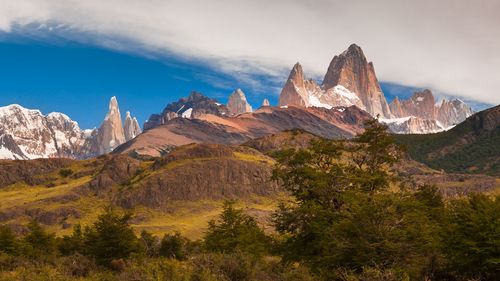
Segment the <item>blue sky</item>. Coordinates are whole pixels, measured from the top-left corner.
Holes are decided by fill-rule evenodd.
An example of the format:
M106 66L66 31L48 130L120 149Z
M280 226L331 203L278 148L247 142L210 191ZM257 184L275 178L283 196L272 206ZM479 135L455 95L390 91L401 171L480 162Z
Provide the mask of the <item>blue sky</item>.
M187 95L194 90L201 92L224 103L228 95L235 89L240 87L247 91L250 102L255 106L260 105L265 96L273 103L278 103L276 90L272 93L256 90L249 86L248 89L233 77L213 70L195 62L186 62L173 57L149 58L72 42L60 42L53 44L45 42L11 38L0 43L0 105L16 103L28 108L40 109L44 113L55 111L63 112L78 122L82 128L91 128L100 125L107 111L107 105L111 96L117 96L122 114L128 110L139 119L141 124L153 113L159 112L169 103Z
M0 106L16 103L28 108L39 109L45 114L55 111L63 112L79 123L81 128L89 128L98 127L106 114L109 99L113 96L117 96L123 117L127 110L138 118L141 125L151 114L160 112L169 103L187 95L192 91L198 91L221 102L225 103L230 93L237 88L242 88L253 107L258 108L264 98L268 98L272 104L277 104L279 91L288 75L288 70L284 69L278 77L255 74L251 79L238 79L238 73L229 74L216 70L204 61L186 60L174 55L157 57L148 53L143 56L64 39L52 40L36 40L11 34L0 38ZM389 102L396 96L407 97L420 88L385 82L380 83ZM477 104L477 108L486 108L486 104ZM244 72L243 77L248 78Z
M389 101L394 95L407 96L413 89L430 88L436 96L454 96L473 103L476 109L500 103L500 16L500 1L434 0L407 1L393 0L368 1L364 0L273 0L168 0L66 0L3 0L0 11L0 104L19 103L27 107L40 108L43 112L63 111L80 123L83 128L98 126L105 114L109 97L116 94L123 110L130 110L143 122L151 113L158 112L168 103L195 89L223 101L236 88L242 88L253 106L257 107L265 96L275 105L280 88L293 65L299 60L308 78L321 79L334 55L339 54L353 42L361 46L368 60L373 61L381 85Z

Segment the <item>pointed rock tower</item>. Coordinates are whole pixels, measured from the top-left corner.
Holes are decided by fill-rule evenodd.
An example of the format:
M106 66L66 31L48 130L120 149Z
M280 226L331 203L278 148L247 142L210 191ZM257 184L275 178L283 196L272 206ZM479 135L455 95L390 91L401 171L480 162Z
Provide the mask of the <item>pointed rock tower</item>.
M297 106L309 106L309 94L306 88L304 75L303 70L301 65L297 62L294 66L290 73L288 78L280 94L279 101L279 105L282 106L294 105Z
M251 112L252 108L249 103L248 103L245 95L241 89L237 89L230 95L228 101L227 106L230 115L235 115L247 112Z
M270 106L270 103L268 99L266 98L263 100L262 107L266 107Z
M130 113L128 110L126 113L126 117L124 125L124 128L125 140L128 141L134 138L142 132L138 122L136 118L134 117L132 118Z
M365 107L367 112L374 116L380 115L381 117L390 118L391 114L388 104L377 80L372 62L368 62L363 52L359 46L351 44L348 49L341 54L333 58L329 66L323 81L322 87L325 91L338 85L342 86L359 97Z
M109 105L109 109L107 114L102 124L98 130L97 138L98 152L99 155L111 152L115 148L121 144L125 142L125 136L123 128L122 121L116 97L113 96L110 101Z

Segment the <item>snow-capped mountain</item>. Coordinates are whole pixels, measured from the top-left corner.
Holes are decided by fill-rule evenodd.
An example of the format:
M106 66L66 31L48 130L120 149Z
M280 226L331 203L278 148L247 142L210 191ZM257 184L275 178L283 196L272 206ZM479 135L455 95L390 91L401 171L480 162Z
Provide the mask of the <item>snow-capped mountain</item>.
M391 112L397 118L393 119L381 119L382 122L387 123L394 132L399 133L429 133L447 130L462 122L474 113L472 109L462 101L457 99L449 101L445 99L438 103L430 90L427 89L420 92L414 93L410 98L403 100L396 98L390 103ZM402 118L409 120L410 116L413 121L410 123L405 123L406 127L401 125L395 126Z
M390 110L377 80L372 63L367 61L360 47L353 43L348 49L341 54L333 58L321 85L319 85L313 80L305 78L302 68L300 63L295 64L280 94L280 105L283 106L291 105L308 107L311 106L331 108L337 106L349 106L354 105L361 109L365 110L373 116L379 115L386 118L391 118Z
M334 57L329 66L321 85L310 79L306 79L300 64L295 64L281 92L279 102L281 107L290 105L306 107L319 107L330 108L338 106L355 106L366 111L372 116L387 124L394 133L432 133L446 130L463 121L474 113L469 106L459 100L445 101L437 105L433 94L428 90L416 93L407 100L394 99L392 103L388 104L378 82L372 62L368 62L359 46L353 44L341 54Z
M141 132L136 118L131 118L131 124L126 138L119 113L118 104L114 96L110 101L109 111L103 123L99 129L83 130L79 127L78 123L62 113L54 112L44 115L38 110L28 109L16 104L0 107L0 159L16 159L20 160L42 158L70 158L81 159L95 156L109 152L117 146L125 142L128 137L134 137Z
M0 157L10 159L27 159L40 158L63 157L78 157L80 149L85 141L85 137L77 123L64 114L56 112L44 115L38 110L27 109L19 105L15 104L0 108L0 136L2 140L0 149L1 153Z

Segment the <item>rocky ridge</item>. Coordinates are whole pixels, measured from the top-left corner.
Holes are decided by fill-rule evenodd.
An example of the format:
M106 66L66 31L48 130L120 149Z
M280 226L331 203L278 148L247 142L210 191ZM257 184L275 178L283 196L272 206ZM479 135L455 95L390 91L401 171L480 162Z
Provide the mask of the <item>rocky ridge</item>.
M152 114L144 124L144 130L148 130L164 124L173 119L178 117L191 118L196 118L203 114L212 114L220 116L228 115L230 110L224 105L217 102L217 100L209 98L198 92L193 91L187 98L182 98L175 102L168 104L160 114Z
M444 99L438 104L433 94L430 90L426 89L419 92L415 92L411 97L405 100L401 100L396 97L390 104L391 113L397 118L393 119L381 119L381 121L387 123L394 132L399 133L432 133L447 130L460 123L473 114L473 110L462 101L457 99L449 100ZM403 120L405 125L400 125Z

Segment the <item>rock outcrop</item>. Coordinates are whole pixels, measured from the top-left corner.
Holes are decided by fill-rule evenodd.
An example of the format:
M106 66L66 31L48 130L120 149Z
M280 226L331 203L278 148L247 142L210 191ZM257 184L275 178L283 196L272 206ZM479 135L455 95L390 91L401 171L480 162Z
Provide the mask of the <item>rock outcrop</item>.
M424 134L441 132L444 128L435 120L431 119L427 119L411 116L406 117L387 119L380 118L379 121L386 124L393 133L400 134Z
M366 109L366 111L375 117L378 115L387 118L391 117L390 109L378 82L372 62L368 62L363 52L359 46L351 44L348 49L341 54L333 58L324 77L322 87L325 91L340 85L352 93L356 94Z
M466 104L462 101L458 99L448 100L444 99L439 105L437 109L436 118L443 126L448 127L454 126L462 122L470 116L474 114L474 111Z
M237 89L229 96L227 106L230 115L234 116L239 114L248 112L252 112L252 108L249 103L248 103L245 95L241 89Z
M224 116L230 114L226 106L217 102L217 100L209 98L198 92L191 92L187 98L182 98L175 102L168 104L160 114L152 114L143 126L144 130L148 130L164 124L172 119L180 117L189 118L196 118L201 115L206 114L211 114L219 116Z
M142 132L139 124L136 118L134 117L132 118L130 113L128 110L126 113L126 117L124 127L125 140L128 141L134 138Z
M262 107L265 107L270 106L270 103L268 99L266 98L263 100Z
M121 115L119 109L118 103L116 97L112 97L109 104L109 109L103 122L98 130L97 137L97 151L98 155L108 153L121 144L125 142L125 137Z
M309 107L309 93L307 89L306 89L304 73L303 74L302 66L297 62L292 69L284 86L280 94L279 101L279 106L286 106L291 105Z

